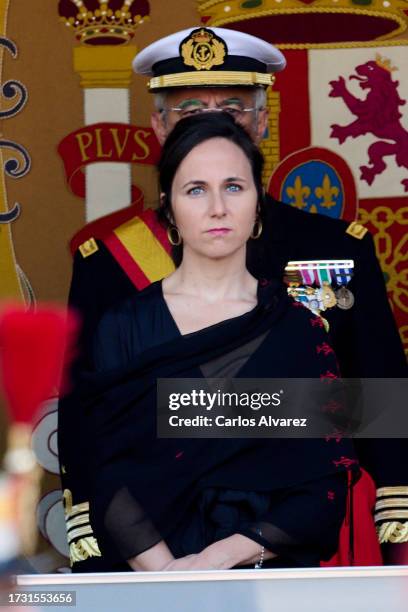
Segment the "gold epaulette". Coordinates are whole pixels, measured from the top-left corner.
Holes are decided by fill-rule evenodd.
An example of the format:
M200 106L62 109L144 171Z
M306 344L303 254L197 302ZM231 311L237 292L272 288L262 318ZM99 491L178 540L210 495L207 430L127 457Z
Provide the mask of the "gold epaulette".
M97 540L94 536L89 517L89 503L88 501L73 505L72 493L69 489L65 489L63 495L68 544L69 548L71 566L76 562L83 561L90 557L102 557Z
M399 543L408 542L408 486L392 486L388 487L382 487L377 490L377 499L374 518L377 532L380 543Z
M346 233L357 239L361 240L365 235L368 231L368 229L366 228L361 224L355 221L354 221L349 224L349 225L346 230Z
M80 245L78 248L83 258L85 258L93 254L99 250L99 248L94 238L92 237L91 237Z

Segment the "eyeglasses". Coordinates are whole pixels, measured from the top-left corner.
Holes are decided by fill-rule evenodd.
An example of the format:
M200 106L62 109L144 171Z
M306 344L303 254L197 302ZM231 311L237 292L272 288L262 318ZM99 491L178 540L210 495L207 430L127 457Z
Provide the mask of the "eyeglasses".
M171 111L178 113L179 117L182 118L193 116L201 113L208 112L224 112L230 115L235 119L239 119L244 117L245 113L257 111L262 109L254 107L248 108L242 108L234 106L205 107L203 106L195 106L193 107L187 107L183 108L179 107L169 107L161 110L160 113L165 113Z

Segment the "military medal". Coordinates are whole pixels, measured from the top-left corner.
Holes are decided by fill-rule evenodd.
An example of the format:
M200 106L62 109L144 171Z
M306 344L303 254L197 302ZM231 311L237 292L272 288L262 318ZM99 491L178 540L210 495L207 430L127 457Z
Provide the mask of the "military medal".
M306 287L297 285L295 286L292 284L287 290L289 295L296 301L302 303L306 307L310 309L315 315L320 315L320 311L325 309L322 303L321 299L319 299L318 290L312 287L308 286Z
M351 292L346 286L351 279L354 266L353 260L313 260L308 261L291 261L285 266L284 279L289 285L288 292L291 297L305 306L315 314L321 316L320 313L337 305L343 309L351 308L354 302L354 298ZM332 287L332 281L341 287L335 292ZM326 329L328 328L328 321L322 318Z
M351 308L354 304L355 299L353 293L345 286L341 286L335 293L337 305L340 309L347 310Z
M320 296L322 301L325 308L331 308L335 306L337 302L336 296L332 288L328 282L324 282L321 287L319 291Z
M350 268L344 267L335 267L335 275L337 283L340 287L336 292L336 297L337 305L340 309L345 310L351 309L355 302L354 296L350 289L346 286L351 279L352 274Z
M306 286L305 290L307 305L310 310L316 314L320 314L320 311L325 309L320 298L319 294L317 289L309 286Z
M320 301L316 298L311 298L313 299L309 299L308 302L309 307L312 312L317 312L321 310L321 305Z

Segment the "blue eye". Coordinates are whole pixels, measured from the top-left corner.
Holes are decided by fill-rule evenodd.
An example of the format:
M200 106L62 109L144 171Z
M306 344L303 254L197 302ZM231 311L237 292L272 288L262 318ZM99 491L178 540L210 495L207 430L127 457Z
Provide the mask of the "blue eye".
M227 188L228 191L233 192L237 192L242 190L242 189L241 185L236 184L232 183L230 184L228 184L226 188Z
M197 186L190 189L189 189L187 193L194 196L196 195L200 195L204 191L203 187Z

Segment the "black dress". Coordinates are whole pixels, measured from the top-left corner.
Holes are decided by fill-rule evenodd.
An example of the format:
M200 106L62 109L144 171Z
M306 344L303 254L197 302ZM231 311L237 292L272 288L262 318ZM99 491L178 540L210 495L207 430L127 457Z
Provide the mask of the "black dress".
M354 275L349 286L355 297L355 305L349 310L333 308L324 313L330 324L331 345L336 352L342 376L352 378L394 377L407 377L407 362L389 304L382 272L376 257L373 239L369 232L360 240L346 233L348 223L321 215L310 214L267 197L266 218L262 235L256 243L262 247L259 257L247 265L253 276L282 279L285 265L292 260L353 259L355 264ZM95 240L96 250L91 256L85 256L75 247L69 305L79 313L83 323L78 357L74 374L89 364L93 336L101 320L110 309L139 294L140 287L132 281L127 267L122 260L116 258L109 241L124 221L139 218L136 209L124 219L116 213L88 225L74 240L79 244L91 238ZM88 505L91 484L84 466L90 462L89 434L85 426L85 416L79 405L64 399L59 404L58 442L62 488L69 491L75 506ZM393 512L403 523L405 519L398 514L400 489L407 486L407 439L356 439L357 453L361 464L372 476L378 488L385 487L389 496L395 488L392 498L395 503ZM74 572L97 572L106 570L105 557L83 554L72 559ZM141 260L149 254L142 242L137 251ZM164 330L171 335L174 327Z
M189 510L171 533L166 536L165 541L176 558L201 551L209 544L237 533L247 536L275 552L278 556L263 563L263 568L280 567L317 566L321 560L328 560L336 552L340 528L346 512L347 484L347 472L341 471L299 484L266 493L256 491L207 486L191 502ZM161 280L152 284L139 295L137 300L129 300L107 313L102 320L95 338L94 353L95 368L101 372L123 367L149 349L180 338L181 334L169 310L163 295ZM319 326L313 326L312 335L316 343L309 348L316 353L316 346L326 339L324 330ZM330 354L320 358L322 372L336 368L335 356ZM299 316L307 321L315 318L304 308ZM300 341L296 337L286 337L287 346ZM266 289L259 283L258 288L258 301ZM108 568L114 570L125 570L130 566L118 566ZM261 471L268 469L268 465L261 464L257 467ZM223 327L224 321L209 327L214 328ZM264 515L268 515L268 522L257 520ZM250 312L240 316L243 322ZM296 373L284 371L288 377ZM246 566L236 566L240 570ZM299 373L299 364L295 366Z

